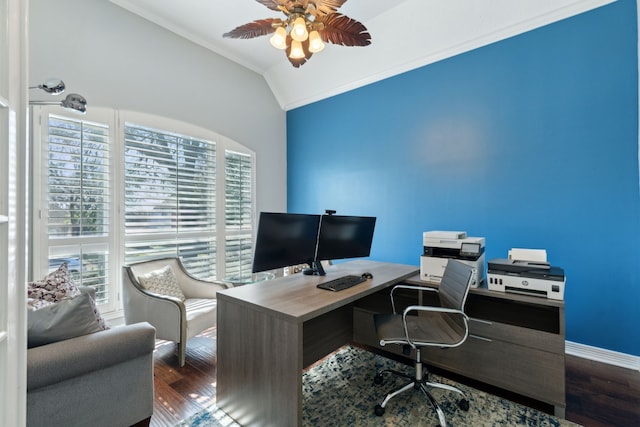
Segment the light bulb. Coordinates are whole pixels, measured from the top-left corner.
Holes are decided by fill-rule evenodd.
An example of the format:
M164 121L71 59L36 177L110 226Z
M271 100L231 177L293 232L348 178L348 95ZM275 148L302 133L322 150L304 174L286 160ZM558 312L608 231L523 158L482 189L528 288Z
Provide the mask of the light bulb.
M294 21L290 34L293 40L300 42L305 41L308 37L308 32L306 27L306 23L304 18L299 16Z
M284 27L278 27L271 38L270 39L272 46L276 48L281 50L286 48L286 31Z
M309 51L313 53L315 53L319 52L323 50L325 46L317 30L313 30L309 35Z
M289 57L293 59L300 59L305 57L301 42L299 41L293 40L291 43L291 48L290 52Z

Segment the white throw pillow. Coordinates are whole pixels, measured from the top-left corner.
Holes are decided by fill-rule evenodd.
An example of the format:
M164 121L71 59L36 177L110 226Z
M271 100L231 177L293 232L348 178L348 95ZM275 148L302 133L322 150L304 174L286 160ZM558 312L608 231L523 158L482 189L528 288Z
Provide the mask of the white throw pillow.
M171 267L168 265L160 269L138 276L141 285L146 289L152 292L164 295L175 297L183 301L186 299L182 291L177 282L176 276Z

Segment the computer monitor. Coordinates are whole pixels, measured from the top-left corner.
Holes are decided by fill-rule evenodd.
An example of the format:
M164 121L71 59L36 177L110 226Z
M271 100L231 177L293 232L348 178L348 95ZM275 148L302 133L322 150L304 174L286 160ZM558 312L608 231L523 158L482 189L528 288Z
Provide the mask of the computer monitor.
M316 215L261 212L256 239L252 272L259 272L294 265L313 262L315 254L320 216Z
M366 257L370 255L371 247L375 225L376 217L351 216L329 215L323 215L321 218L320 229L318 235L317 249L313 267L316 271L312 274L325 275L320 262L321 260L334 260L352 258Z

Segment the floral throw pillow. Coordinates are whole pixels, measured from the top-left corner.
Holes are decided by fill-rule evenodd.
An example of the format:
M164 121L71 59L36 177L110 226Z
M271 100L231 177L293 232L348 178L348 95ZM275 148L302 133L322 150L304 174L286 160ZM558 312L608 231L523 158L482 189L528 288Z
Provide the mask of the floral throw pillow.
M50 273L40 280L32 282L28 284L28 298L39 300L54 302L58 302L66 298L71 298L80 295L80 291L69 274L67 264L63 262L58 269Z
M152 292L164 295L175 297L183 301L186 299L181 289L177 283L176 277L171 267L168 265L161 269L152 271L148 273L138 276L141 285L146 289Z
M47 301L33 298L28 298L27 305L28 310L30 311L37 310L44 307L51 305L56 303L51 301Z

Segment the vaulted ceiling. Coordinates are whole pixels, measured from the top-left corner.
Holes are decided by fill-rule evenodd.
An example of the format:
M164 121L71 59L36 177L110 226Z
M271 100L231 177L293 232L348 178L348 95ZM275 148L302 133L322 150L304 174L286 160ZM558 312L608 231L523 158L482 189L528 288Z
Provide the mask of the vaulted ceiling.
M338 12L364 23L372 37L372 45L365 47L346 47L329 44L300 68L293 68L282 52L271 47L268 35L247 40L222 38L222 34L242 24L264 18L280 18L285 16L253 0L110 0L115 4L262 75L283 109L287 110L365 85L428 64L543 26L615 1L611 0L347 0Z

